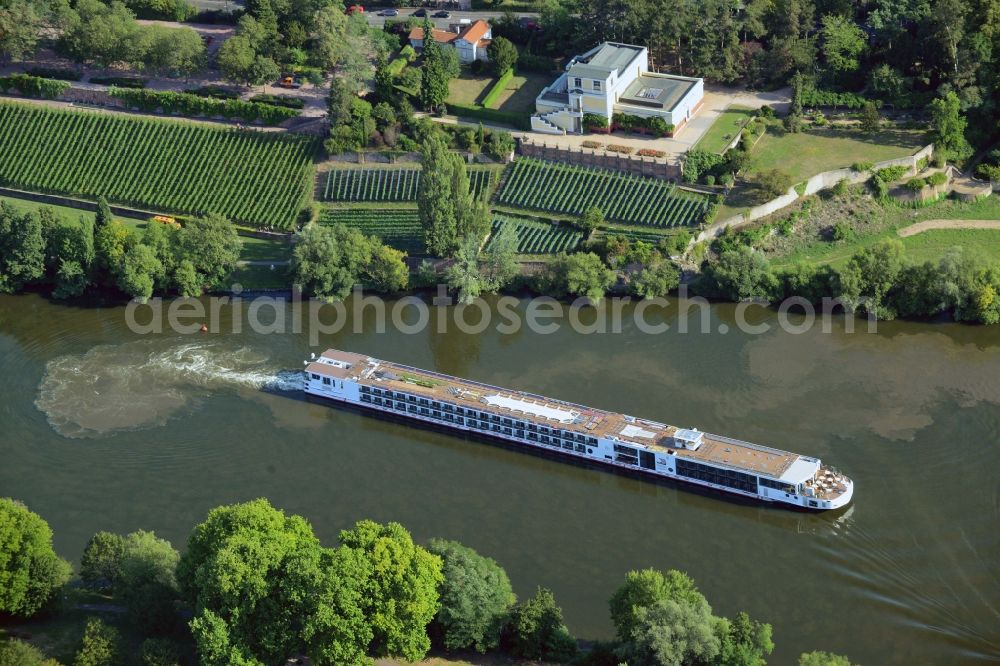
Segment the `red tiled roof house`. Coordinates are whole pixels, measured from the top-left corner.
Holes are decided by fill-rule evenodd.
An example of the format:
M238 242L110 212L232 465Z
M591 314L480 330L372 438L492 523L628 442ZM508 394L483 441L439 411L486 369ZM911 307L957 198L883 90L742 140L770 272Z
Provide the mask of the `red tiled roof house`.
M452 47L457 50L460 62L468 64L476 60L488 61L487 49L492 39L492 28L486 21L477 20L471 23L451 25L449 30L432 29L432 37L439 45ZM422 26L414 26L409 33L409 43L417 50L422 50L424 42L424 30Z

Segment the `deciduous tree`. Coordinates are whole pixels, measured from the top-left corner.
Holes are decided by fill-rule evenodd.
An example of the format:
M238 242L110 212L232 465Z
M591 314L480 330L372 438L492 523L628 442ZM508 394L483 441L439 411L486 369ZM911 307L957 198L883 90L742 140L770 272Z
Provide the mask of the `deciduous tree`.
M347 552L361 564L360 570L367 573L360 585L363 611L371 626L373 637L372 648L375 656L398 655L409 661L418 661L425 656L430 647L426 627L438 611L438 586L443 581L441 559L413 543L410 534L398 523L378 524L371 521L360 521L351 529L340 532L340 549Z
M434 539L428 545L428 550L441 558L443 565L443 579L439 587L440 608L434 622L442 634L442 642L447 650L474 648L480 652L495 649L499 644L501 630L508 611L516 599L506 572L494 560L480 555L472 549L453 541Z
M0 498L0 612L28 618L46 606L70 577L71 569L70 564L56 556L52 546L52 533L46 521L20 503L7 498Z

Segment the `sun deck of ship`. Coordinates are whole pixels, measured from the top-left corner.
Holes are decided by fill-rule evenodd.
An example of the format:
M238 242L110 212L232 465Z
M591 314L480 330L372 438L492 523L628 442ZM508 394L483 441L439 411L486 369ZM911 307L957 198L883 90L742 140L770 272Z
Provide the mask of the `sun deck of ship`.
M352 379L370 387L389 388L461 406L475 406L479 410L544 426L601 438L617 439L624 444L637 444L649 449L672 453L695 461L702 460L717 465L793 483L805 480L816 466L816 460L785 451L702 432L702 445L696 450L679 449L672 439L678 427L515 390L490 385L397 363L375 359L364 355L330 349L306 367L307 371L342 379Z

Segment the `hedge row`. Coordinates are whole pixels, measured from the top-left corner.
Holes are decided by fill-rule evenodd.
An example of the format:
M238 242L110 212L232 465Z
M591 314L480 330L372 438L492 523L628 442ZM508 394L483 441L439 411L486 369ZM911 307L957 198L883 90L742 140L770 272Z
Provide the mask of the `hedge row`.
M485 122L497 122L509 125L521 130L530 130L530 118L522 114L497 110L462 104L446 103L446 107L449 113L457 116Z
M400 56L393 59L387 66L388 72L393 76L399 75L408 64L406 57Z
M142 89L146 87L148 79L133 77L105 76L107 77L92 77L89 82L95 84L100 85L115 86L121 88Z
M508 69L505 73L501 75L491 87L483 99L481 105L486 108L490 108L496 102L499 97L505 90L508 83L510 82L514 75L513 69Z
M37 77L51 79L56 79L66 81L80 81L82 77L82 73L74 69L67 68L47 67L32 67L27 70L27 74Z
M251 97L249 101L264 104L283 107L290 109L303 109L305 105L305 101L300 98L283 95L263 94L258 94Z
M804 107L842 107L853 110L863 108L867 102L872 101L860 95L853 93L822 90L811 87L805 87L801 94L801 102ZM882 105L881 101L874 101L878 107Z
M52 99L59 97L62 93L70 87L69 82L49 79L18 73L5 77L0 77L0 91L7 93L13 90L25 97Z
M135 90L113 87L108 91L111 96L122 100L127 106L149 112L160 110L164 113L176 113L188 116L220 116L230 119L240 119L246 122L253 122L258 120L264 125L276 125L299 114L297 110L266 104L229 99L206 98L191 94L166 91Z

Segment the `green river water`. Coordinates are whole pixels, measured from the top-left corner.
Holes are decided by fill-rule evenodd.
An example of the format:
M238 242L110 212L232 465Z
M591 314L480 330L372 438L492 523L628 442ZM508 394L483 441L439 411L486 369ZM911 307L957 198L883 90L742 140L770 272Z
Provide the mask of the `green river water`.
M558 333L404 333L391 329L379 334L367 317L361 331L325 335L312 347L306 334L233 333L224 309L220 333L137 335L126 326L124 308L68 307L31 295L0 299L0 494L21 499L51 523L59 553L75 562L93 531L151 529L183 549L188 532L213 506L263 496L282 509L305 516L326 545L358 518L401 521L419 541L435 536L457 539L500 561L522 597L541 584L554 589L572 632L587 639L610 636L607 599L630 568L678 568L691 573L719 615L743 610L774 625L774 664L790 664L802 650L821 649L847 654L860 664L955 664L1000 661L1000 328L882 322L877 333L846 333L839 319L830 333L736 333L734 305L712 305L710 333L646 335L627 323L621 333L583 335L564 326ZM856 480L854 506L835 514L808 514L730 501L382 420L304 400L290 389L305 357L333 346L461 376L714 432L821 457ZM676 323L676 310L654 311L647 319ZM754 322L774 325L776 313L757 310Z

